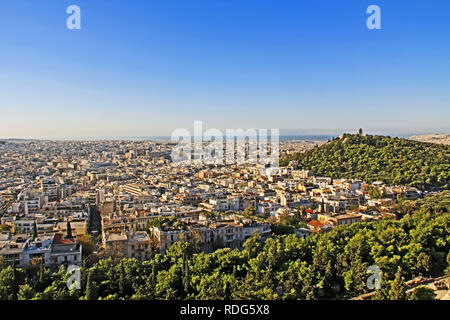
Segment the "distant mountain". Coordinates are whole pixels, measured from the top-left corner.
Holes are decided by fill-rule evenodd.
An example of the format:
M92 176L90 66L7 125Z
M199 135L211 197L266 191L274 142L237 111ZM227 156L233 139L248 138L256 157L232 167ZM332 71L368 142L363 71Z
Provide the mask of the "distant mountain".
M392 138L388 136L381 136L344 134L327 143L306 152L293 155L281 159L280 164L285 165L292 160L297 160L302 168L312 170L316 175L337 178L356 178L371 181L381 180L389 184L404 184L418 187L424 189L448 189L450 182L450 146L438 144L414 141L402 138Z

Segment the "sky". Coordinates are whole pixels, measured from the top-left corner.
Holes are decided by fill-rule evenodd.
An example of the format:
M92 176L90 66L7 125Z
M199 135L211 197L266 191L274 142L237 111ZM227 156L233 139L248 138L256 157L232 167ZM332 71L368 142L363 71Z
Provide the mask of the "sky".
M291 132L334 133L341 131L355 131L361 127L367 132L386 134L450 132L450 0L385 1L377 0L308 1L222 0L95 0L27 0L1 0L0 6L0 138L105 137L166 136L179 127L192 130L195 119L203 122L203 128L275 128ZM381 30L370 30L366 27L367 7L374 4L381 8ZM73 3L81 8L81 30L68 30L66 8Z

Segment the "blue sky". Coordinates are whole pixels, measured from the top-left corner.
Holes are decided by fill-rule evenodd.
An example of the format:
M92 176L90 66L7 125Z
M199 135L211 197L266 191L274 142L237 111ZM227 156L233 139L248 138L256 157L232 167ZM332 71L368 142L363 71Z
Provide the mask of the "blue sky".
M328 132L355 130L361 126L368 132L385 133L450 132L450 4L449 0L415 1L346 0L338 1L193 0L189 1L54 0L1 0L0 5L0 112L1 116L0 137L85 137L169 135L176 128L192 129L194 120L202 120L204 128L273 128ZM66 29L66 8L72 3L81 7L82 30ZM366 29L367 8L371 3L381 7L381 30Z

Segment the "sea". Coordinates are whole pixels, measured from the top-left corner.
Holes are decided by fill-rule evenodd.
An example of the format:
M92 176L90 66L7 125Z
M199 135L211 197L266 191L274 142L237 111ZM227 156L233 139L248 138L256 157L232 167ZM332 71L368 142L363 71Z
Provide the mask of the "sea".
M171 141L171 136L144 136L132 137L122 136L120 137L85 137L75 138L77 137L71 138L48 138L44 140L54 140L87 141L115 140L143 141ZM336 135L280 135L279 137L280 141L327 141L338 136ZM270 136L267 138L270 139Z

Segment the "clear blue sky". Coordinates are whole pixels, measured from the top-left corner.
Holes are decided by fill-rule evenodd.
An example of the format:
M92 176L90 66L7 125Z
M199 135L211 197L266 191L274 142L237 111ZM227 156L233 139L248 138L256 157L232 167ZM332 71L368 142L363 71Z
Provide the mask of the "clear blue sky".
M215 0L132 0L70 0L1 0L0 8L0 137L69 137L169 135L176 128L183 127L191 130L194 120L203 120L205 128L257 128L351 130L363 127L367 132L396 133L450 131L450 0L370 0L313 1ZM371 3L381 6L382 30L367 30L366 25L366 9ZM79 5L82 13L82 30L66 29L66 8L73 3Z

